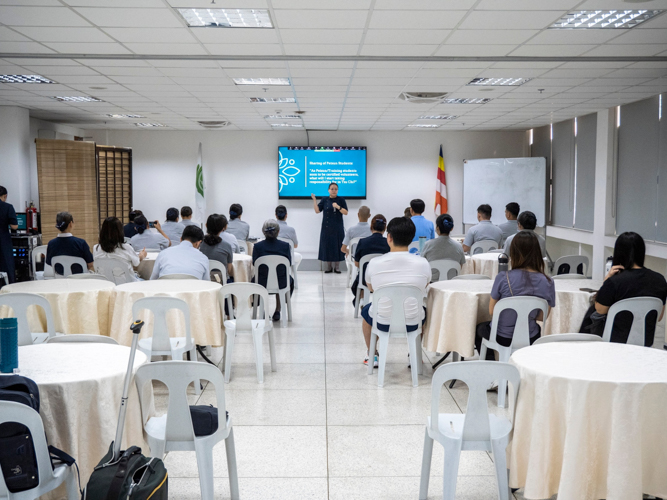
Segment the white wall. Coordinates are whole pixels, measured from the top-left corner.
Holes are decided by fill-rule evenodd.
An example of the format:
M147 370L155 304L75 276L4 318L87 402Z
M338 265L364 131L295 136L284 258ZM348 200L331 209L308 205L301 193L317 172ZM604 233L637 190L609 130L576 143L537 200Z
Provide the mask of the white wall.
M163 220L168 207L194 206L195 172L198 143L202 141L208 211L227 214L230 203L241 203L244 208L243 219L251 224L251 235L260 235L261 224L265 219L273 217L278 198L277 159L279 146L307 145L305 132L159 131L93 130L85 133L98 143L133 148L133 206L142 210L151 219ZM527 156L526 133L512 131L484 132L310 132L310 145L337 145L366 146L368 150L368 200L349 200L350 215L346 216L346 227L356 223L356 209L363 204L369 205L373 214L380 213L390 218L401 216L412 198L422 198L428 207L425 216L434 221L433 209L439 148L442 143L447 175L450 211L459 228L462 211L462 163L464 159ZM321 217L313 212L311 200L283 200L288 209L288 223L296 228L300 240L299 248L306 258L317 258Z
M12 106L0 106L0 184L7 188L8 192L7 202L13 205L17 212L23 212L30 193L29 160L30 143L29 130L29 111L24 108Z

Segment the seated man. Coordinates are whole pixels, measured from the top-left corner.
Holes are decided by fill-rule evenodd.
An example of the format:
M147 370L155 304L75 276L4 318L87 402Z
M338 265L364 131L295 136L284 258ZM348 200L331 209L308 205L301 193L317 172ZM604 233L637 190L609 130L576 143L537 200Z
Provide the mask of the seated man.
M360 206L358 213L358 218L359 222L355 225L350 227L346 232L342 244L341 251L347 255L349 255L349 246L352 239L359 238L365 238L371 235L371 230L368 221L370 217L370 209L366 206Z
M502 231L499 227L494 225L490 220L492 215L492 209L490 205L486 204L481 204L477 210L477 218L479 222L478 224L470 228L466 234L463 244L463 249L467 254L475 242L487 240L495 241L500 248L502 237Z
M372 254L385 254L389 252L390 248L384 235L387 224L385 217L378 213L371 221L370 229L372 233L371 236L361 239L357 245L355 254L353 258L355 266L358 267L361 260L364 256ZM364 274L365 270L359 268L359 273L352 284L351 289L354 297L352 305L356 305L356 295L359 283L359 276ZM362 284L366 285L365 278Z
M185 226L191 225L195 225L199 226L197 223L192 220L192 212L193 214L191 207L187 206L183 206L180 211L181 217L181 224Z
M160 252L155 262L152 274L150 279L154 280L169 274L185 274L193 276L199 279L209 281L210 279L209 264L209 258L198 250L204 237L203 231L198 227L194 225L190 225L185 228L179 245L170 247Z
M434 223L423 217L422 213L425 211L425 204L423 200L419 199L413 199L410 203L410 207L411 219L415 226L416 232L413 241L419 241L419 237L425 237L430 240L435 238ZM417 251L416 249L413 253Z
M163 231L171 242L171 246L175 246L178 245L181 239L185 226L179 222L179 213L178 209L172 207L167 210L166 215L166 220L162 227Z
M536 217L531 211L524 211L519 216L517 221L519 230L526 230L534 233L534 231L537 222ZM536 235L539 242L542 255L543 258L546 257L546 240L540 235ZM503 249L504 253L509 257L510 246L514 235L511 235L505 242Z
M135 222L136 217L142 216L143 214L141 210L132 210L129 214L129 223L124 225L123 229L125 238L132 238L137 232L136 228L137 226Z
M503 235L503 242L507 240L507 238L517 233L518 231L518 227L517 218L520 212L520 208L519 204L515 202L511 202L506 205L505 214L507 222L503 223L498 226L502 231Z
M438 237L427 242L424 246L421 254L428 262L439 260L452 260L459 263L462 267L466 262L465 254L460 244L448 236L454 227L454 221L451 215L447 214L441 214L436 220L436 229ZM433 270L432 281L436 281L439 276L436 276L437 271Z
M397 217L390 221L387 228L388 235L387 239L390 249L389 253L371 260L367 268L365 277L368 286L371 291L387 285L414 285L425 291L430 281L431 269L425 258L408 253L408 247L415 235L415 226L410 219L403 217ZM413 300L406 300L405 307L405 315L408 331L414 331L419 323L425 321L425 311L422 305ZM391 304L385 304L381 302L378 307L377 329L388 332L391 315ZM362 310L363 323L362 328L368 351L370 347L370 339L373 319L370 315L372 303L368 303ZM372 355L368 353L365 364ZM378 362L376 355L372 363Z

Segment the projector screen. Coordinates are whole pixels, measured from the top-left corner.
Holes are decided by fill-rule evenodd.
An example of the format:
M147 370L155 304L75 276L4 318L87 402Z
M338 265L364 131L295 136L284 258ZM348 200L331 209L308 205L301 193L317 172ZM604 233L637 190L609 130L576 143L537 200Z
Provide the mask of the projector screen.
M320 198L328 195L328 187L331 182L337 183L339 187L339 196L351 199L366 199L366 147L311 147L297 146L295 147L279 147L279 199L303 199L310 198L312 193Z

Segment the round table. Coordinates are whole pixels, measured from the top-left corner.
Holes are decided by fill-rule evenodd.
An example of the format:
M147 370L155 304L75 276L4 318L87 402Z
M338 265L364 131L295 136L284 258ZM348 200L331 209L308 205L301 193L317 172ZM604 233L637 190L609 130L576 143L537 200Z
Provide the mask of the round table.
M549 498L557 492L559 500L615 500L642 499L642 493L667 498L667 477L664 473L664 465L667 461L667 435L662 431L667 400L667 352L638 346L601 342L564 342L531 346L515 352L510 360L521 372L521 384L516 405L513 439L508 450L511 487L525 487L524 496L531 499Z
M86 484L95 466L106 453L115 436L124 380L127 369L130 351L129 347L92 343L56 343L19 346L19 374L35 381L39 387L40 399L40 411L49 444L56 446L74 457L79 465L82 486ZM122 450L134 444L148 450L144 442L142 415L135 384L131 383L122 446ZM152 389L147 386L146 410L143 415L147 418L152 414ZM147 361L147 356L137 350L134 365L135 370ZM48 496L52 498L62 498L64 493L63 486Z
M493 280L450 280L431 284L428 291L427 320L423 330L423 345L429 351L443 353L453 351L465 357L471 357L474 352L475 329L478 323L491 320L488 309ZM601 281L583 279L581 280L555 280L556 303L542 329L542 335L558 333L578 332L584 316L591 304L592 293L580 291L580 288L600 289Z
M142 260L136 270L139 277L145 280L149 280L151 276L157 256L159 255L159 252L147 252L147 256Z
M111 300L110 311L111 321L110 336L123 345L131 345L132 334L129 328L133 320L132 309L134 302L142 297L161 296L178 297L189 305L191 324L191 334L196 344L218 346L222 345L223 330L218 302L218 292L222 286L218 283L193 279L162 279L160 280L142 281L118 285L115 289ZM169 335L181 337L185 335L181 313L175 310L168 313L168 322L172 328ZM151 337L152 333L152 316L146 310L140 318L147 323L141 333L141 338Z
M250 282L253 272L252 256L243 254L234 254L232 264L234 272L234 278L235 282Z
M11 284L0 289L0 293L34 293L44 297L50 302L56 332L70 334L84 333L93 334L109 335L109 306L112 293L115 287L114 283L102 280L58 279L31 281ZM46 332L46 319L41 309L32 308L28 318L31 331L36 332ZM9 309L3 306L0 312L0 317L8 317Z
M466 255L466 259L469 272L467 273L462 272L462 274L476 274L485 275L493 279L497 276L499 264L498 259L501 254L497 252L489 252L476 254L471 258ZM548 259L544 258L545 268L545 272L549 274Z

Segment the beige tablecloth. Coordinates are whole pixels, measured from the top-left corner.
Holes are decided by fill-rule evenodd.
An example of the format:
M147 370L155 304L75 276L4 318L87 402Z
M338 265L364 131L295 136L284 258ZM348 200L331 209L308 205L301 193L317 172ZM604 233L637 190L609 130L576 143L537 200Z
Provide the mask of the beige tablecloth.
M157 256L159 255L159 252L147 252L147 256L142 260L136 270L139 277L145 280L149 280L151 276Z
M152 296L168 296L180 298L188 304L190 312L191 326L191 334L197 344L218 346L222 345L223 331L218 303L218 292L222 286L217 283L199 280L163 280L143 281L119 285L115 288L110 307L111 322L110 335L121 344L129 346L131 342L131 332L129 328L133 320L132 313L133 303L140 298ZM171 311L169 315L169 324L173 327L170 332L170 336L185 336L181 312ZM141 333L141 339L152 335L152 318L149 320L149 313L145 312L142 318L146 323Z
M234 254L233 259L232 265L234 270L234 278L235 282L250 282L253 274L253 268L252 259L251 255L239 254Z
M115 436L125 374L127 369L130 348L105 344L81 343L68 344L42 344L19 347L19 361L20 375L31 378L38 384L40 395L40 410L49 444L56 446L74 457L79 465L82 486L86 484L94 468L106 453ZM130 445L137 445L147 452L143 437L142 415L135 384L131 383L123 439L123 450ZM148 359L143 353L136 351L135 370ZM147 418L152 412L152 389L149 388L148 406L144 414ZM64 486L51 494L47 498L64 498Z
M665 411L667 407L667 351L622 344L576 342L538 345L519 350L512 355L511 361L521 372L521 385L517 402L513 439L509 449L510 486L525 487L524 496L529 499L544 499L558 493L558 500L620 500L641 499L643 493L667 499L667 475L664 470L667 459L667 434L663 432Z
M470 274L476 274L485 275L494 280L498 273L498 257L502 254L491 252L486 253L476 254L469 261L469 257L466 257L468 262L470 262L469 266ZM548 261L545 257L544 261L545 263L545 271L548 275Z
M424 329L423 345L427 350L441 353L455 351L465 357L472 357L474 350L475 327L478 323L491 320L488 309L493 280L451 280L431 284L428 291L427 319ZM587 280L555 280L556 296L556 306L552 309L545 325L542 330L542 335L558 333L578 332L585 313L590 305L592 295L588 292L582 292L580 288L598 289L601 285L601 281Z
M113 283L101 280L54 279L50 280L31 281L12 284L0 289L0 293L31 293L38 294L46 298L51 306L56 332L70 334L80 333L109 335L109 326L110 322L109 309L111 295L115 287ZM29 324L33 332L46 332L46 319L41 309L33 308L29 313ZM8 308L2 307L0 311L0 317L7 317L9 313Z

